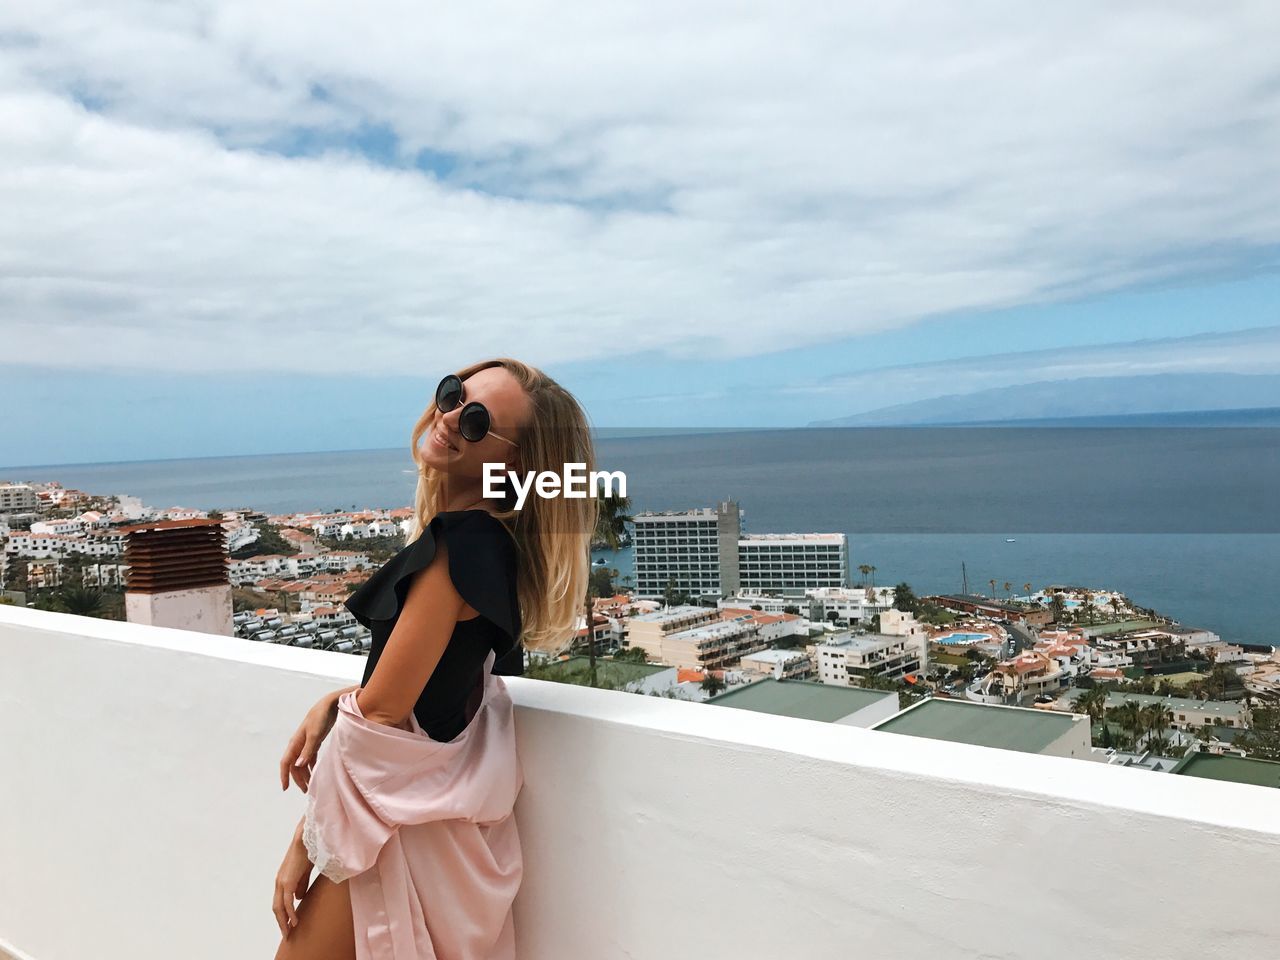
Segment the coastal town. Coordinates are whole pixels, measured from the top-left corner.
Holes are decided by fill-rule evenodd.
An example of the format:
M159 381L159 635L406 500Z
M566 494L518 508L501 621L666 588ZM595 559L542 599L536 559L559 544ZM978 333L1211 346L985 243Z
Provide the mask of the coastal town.
M599 549L577 633L566 653L554 658L526 650L525 676L917 736L1185 775L1280 787L1280 655L1274 646L1225 642L1207 625L1188 625L1134 602L1120 590L1090 586L986 581L987 592L921 594L865 563L852 567L846 533L751 533L742 528L740 505L727 499L707 507L635 513L621 529L634 569L624 573ZM145 551L130 539L148 531L217 530L214 559L231 601L226 633L248 641L365 655L371 638L341 602L405 543L414 519L409 508L267 515L246 507L220 511L150 506L133 496L98 496L50 481L0 483L0 602L122 621L139 617L126 601Z

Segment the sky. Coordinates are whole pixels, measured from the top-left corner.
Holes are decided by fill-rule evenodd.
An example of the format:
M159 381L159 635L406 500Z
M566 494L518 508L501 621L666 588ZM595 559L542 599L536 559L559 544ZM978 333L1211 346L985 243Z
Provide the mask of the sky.
M13 415L0 424L0 465L19 465L399 446L443 373L498 354L539 365L577 395L598 427L790 426L938 396L1047 379L1205 372L1280 373L1280 7L1271 2L810 4L506 3L84 3L50 2L0 7L0 384Z

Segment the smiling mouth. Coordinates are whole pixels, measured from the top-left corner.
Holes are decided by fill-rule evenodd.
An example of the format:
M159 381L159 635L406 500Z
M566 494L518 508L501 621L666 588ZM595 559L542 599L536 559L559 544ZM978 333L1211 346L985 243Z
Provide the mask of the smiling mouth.
M454 452L458 452L458 448L448 441L444 435L444 434L439 431L434 431L432 435L434 441L437 445Z

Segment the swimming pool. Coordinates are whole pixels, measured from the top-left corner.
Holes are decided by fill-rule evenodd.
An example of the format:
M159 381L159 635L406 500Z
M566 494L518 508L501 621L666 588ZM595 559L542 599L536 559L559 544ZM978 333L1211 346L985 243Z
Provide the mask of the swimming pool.
M965 645L993 639L990 634L978 633L955 632L938 637L934 642L950 645Z

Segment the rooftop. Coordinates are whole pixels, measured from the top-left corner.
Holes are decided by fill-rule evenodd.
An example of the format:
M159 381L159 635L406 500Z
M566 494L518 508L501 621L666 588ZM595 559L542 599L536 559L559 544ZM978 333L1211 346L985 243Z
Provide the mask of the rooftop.
M711 616L717 615L717 611L713 608L690 605L675 605L668 608L636 615L629 618L630 622L654 622L661 623L671 620L681 619L699 613Z
M766 678L722 693L705 701L718 706L733 707L770 714L827 722L834 722L850 715L867 706L892 697L896 705L897 693L892 691L879 691L800 680L778 680Z
M888 643L906 643L909 638L904 636L892 635L877 633L866 633L855 636L851 634L837 634L817 644L818 647L838 648L842 650L851 650L857 652L867 652L876 650Z
M1280 762L1249 758L1194 752L1183 757L1171 772L1180 775L1277 788L1280 784Z
M1147 619L1131 619L1111 623L1092 625L1086 625L1081 627L1088 636L1108 636L1114 634L1165 626L1155 621Z
M847 540L847 535L843 533L812 533L751 533L743 534L739 540L739 544L749 546L772 542L784 542L821 543L826 544L841 543Z
M1132 700L1143 706L1161 703L1173 710L1193 710L1206 712L1219 716L1240 718L1243 705L1237 701L1200 700L1196 699L1116 691L1109 691L1106 701L1106 709L1110 710L1122 705L1127 700Z
M623 684L629 683L672 669L669 666L620 660L596 656L597 683L616 682ZM588 671L590 667L590 657L581 655L577 655L548 662L541 668L552 674L562 673L568 675Z
M1010 706L985 704L949 699L929 698L920 701L898 715L876 726L874 730L1032 753L1037 753L1058 739L1074 725L1088 719L1077 715Z

